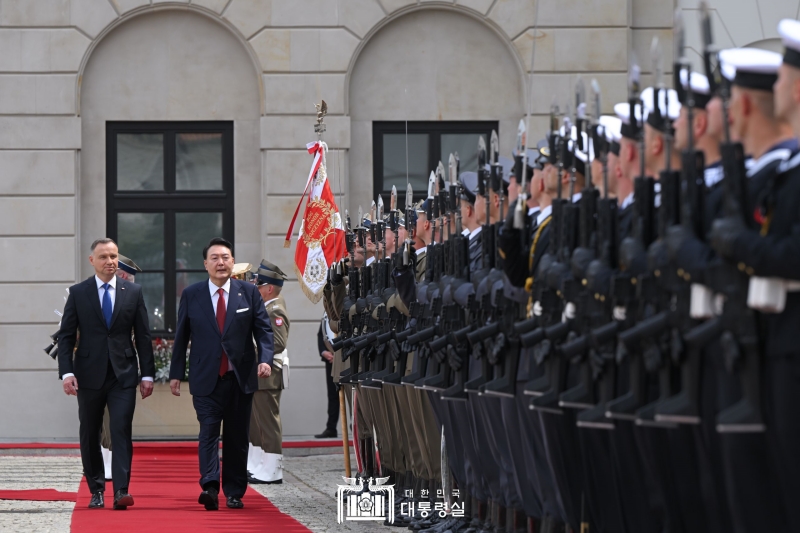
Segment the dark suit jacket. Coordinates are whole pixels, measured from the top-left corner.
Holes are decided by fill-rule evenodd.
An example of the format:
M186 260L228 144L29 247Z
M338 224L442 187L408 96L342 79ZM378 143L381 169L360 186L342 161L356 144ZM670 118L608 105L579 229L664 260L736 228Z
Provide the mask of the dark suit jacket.
M58 334L58 352L59 376L72 372L77 379L79 388L100 389L105 381L109 358L119 383L124 388L136 387L138 380L139 367L143 376L155 377L155 367L147 314L140 285L117 278L115 299L110 330L105 324L94 275L86 280L71 287ZM77 341L78 345L73 359L73 351ZM79 330L81 335L78 342L77 335Z
M218 378L222 351L224 348L243 393L248 394L258 391L257 364L264 363L272 365L274 352L272 326L257 286L232 278L223 333L219 331L208 285L208 279L189 286L183 291L180 302L169 379L183 379L186 371L186 353L189 341L191 341L189 382L190 394L197 396L207 396L213 392Z

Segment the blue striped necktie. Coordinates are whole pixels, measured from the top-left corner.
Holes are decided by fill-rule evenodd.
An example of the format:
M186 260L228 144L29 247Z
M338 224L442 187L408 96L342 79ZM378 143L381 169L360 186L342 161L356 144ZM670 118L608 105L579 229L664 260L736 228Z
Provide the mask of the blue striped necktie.
M102 309L103 315L105 319L107 327L110 329L113 310L112 304L110 296L110 284L106 283L102 285L105 290L102 301Z

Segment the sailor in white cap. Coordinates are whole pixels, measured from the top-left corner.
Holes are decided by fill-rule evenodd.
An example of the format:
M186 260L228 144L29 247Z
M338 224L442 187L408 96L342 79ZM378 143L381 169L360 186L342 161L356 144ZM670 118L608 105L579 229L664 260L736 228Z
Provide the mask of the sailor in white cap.
M680 153L667 145L673 141L667 138L667 134L672 135L673 124L680 114L681 105L676 91L672 89L657 89L649 86L642 94L646 113L644 130L645 147L644 154L646 174L658 179L661 171L667 168L667 153L670 158L669 164L672 169L680 169ZM658 105L654 102L658 98Z
M675 149L679 153L689 148L689 141L688 106L692 105L693 111L692 137L694 149L703 152L705 161L705 180L707 188L712 188L721 182L723 175L721 161L720 144L723 140L724 135L721 99L710 94L710 87L707 77L694 71L690 75L691 84L687 80L686 71L681 71L681 82L682 86L678 93L682 106L679 118L675 122Z
M720 60L726 70L733 74L729 107L731 135L742 143L746 155L752 158L747 173L750 178L756 177L756 182L750 190L756 194L766 184L761 182L773 175L778 164L789 157L798 147L797 141L793 136L790 125L776 116L773 89L782 60L781 55L775 52L752 48L724 49L720 54Z
M619 171L620 133L621 121L618 117L609 115L604 115L599 118L599 124L601 129L600 133L605 136L605 139L608 144L608 149L606 165L606 171L603 167L603 163L600 158L594 158L592 162L592 183L599 191L601 196L605 196L604 185L604 172L608 172L608 197L612 198L616 198L617 175Z
M800 463L797 459L797 451L800 447L800 418L796 409L800 402L800 349L797 342L797 326L800 321L800 231L800 156L795 155L779 165L776 175L769 179L754 214L753 229L736 217L724 217L714 222L709 241L715 251L751 276L747 304L761 311L761 323L764 341L763 404L766 426L766 440L778 484L775 492L781 499L787 522L784 531L800 531ZM777 26L786 50L774 89L776 117L790 123L796 136L800 131L800 21L784 20ZM765 294L767 288L771 297L757 300L757 296Z
M634 198L634 179L640 175L641 171L639 136L642 127L642 113L638 104L631 112L629 103L624 102L614 105L615 113L621 122L618 161L618 169L616 175L616 193L619 200L619 237L621 241L630 234L632 229L633 204Z

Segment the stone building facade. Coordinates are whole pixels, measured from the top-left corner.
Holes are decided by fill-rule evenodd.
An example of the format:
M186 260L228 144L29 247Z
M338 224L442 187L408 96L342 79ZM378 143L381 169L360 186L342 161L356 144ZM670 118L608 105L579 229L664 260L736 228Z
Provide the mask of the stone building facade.
M190 0L0 0L0 248L4 258L0 267L0 439L40 440L77 438L77 412L74 399L64 397L53 362L41 352L57 322L53 309L63 309L64 288L92 274L87 258L91 241L106 234L110 196L107 186L109 122L227 121L233 124L232 151L235 259L254 263L266 256L290 273L294 255L282 247L287 224L301 192L310 163L304 144L314 139L314 102L328 102L327 132L329 176L342 205L354 213L358 205L368 206L373 197L373 122L378 121L497 121L502 154L511 153L518 121L524 114L532 45L536 39L531 124L536 136L544 131L553 93L565 106L577 77L596 78L602 87L604 112L625 97L626 71L632 50L639 57L646 79L650 72L649 49L654 35L661 41L670 71L674 0L540 0L537 32L533 31L537 5L531 0ZM325 414L322 366L316 350L316 334L322 309L306 300L294 279L284 288L293 325L289 345L293 378L282 402L285 434L306 436L322 428ZM727 22L725 34L737 46L774 39L777 18L797 15L797 0L771 2L715 0L716 15ZM693 2L676 2L694 17ZM730 8L730 4L746 5L748 16ZM751 22L757 12L762 32Z

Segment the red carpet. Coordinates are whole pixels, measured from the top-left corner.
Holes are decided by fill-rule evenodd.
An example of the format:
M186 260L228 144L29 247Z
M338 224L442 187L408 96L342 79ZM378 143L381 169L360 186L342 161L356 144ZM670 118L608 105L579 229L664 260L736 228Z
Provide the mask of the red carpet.
M135 445L130 489L136 504L124 511L112 511L113 493L111 482L107 482L106 509L87 509L91 496L85 481L81 482L70 530L77 533L111 532L115 533L163 530L172 533L225 533L229 532L246 533L266 533L270 532L291 533L306 533L311 531L288 515L282 513L267 499L249 487L243 501L246 508L239 510L228 509L225 505L224 495L220 494L220 510L215 512L205 510L197 501L200 492L197 450L197 444L179 446L171 445L157 446L153 443L147 446Z
M0 450L17 449L79 449L79 443L35 443L37 442L25 443L20 442L18 443L0 443ZM294 448L315 448L342 447L342 443L341 439L337 440L324 440L302 441L284 441L282 447L287 449ZM193 447L196 451L197 441L170 441L166 442L134 442L135 449L146 448L178 448ZM348 443L352 448L352 439Z
M36 489L34 490L0 490L0 500L16 500L39 501L76 501L77 497L77 493L73 492L63 492L52 489Z

